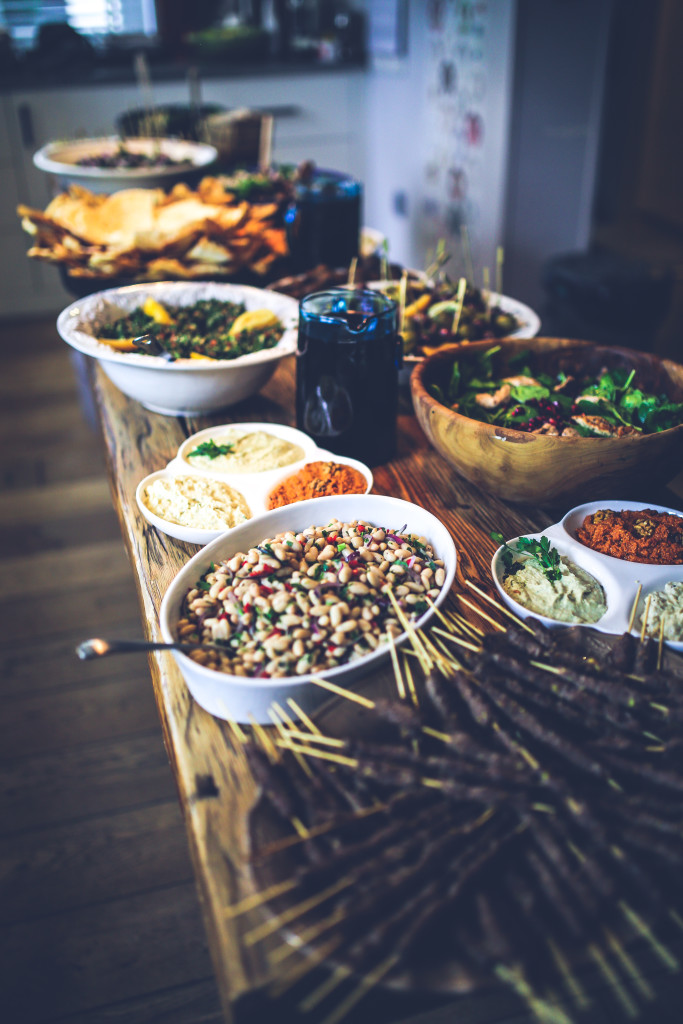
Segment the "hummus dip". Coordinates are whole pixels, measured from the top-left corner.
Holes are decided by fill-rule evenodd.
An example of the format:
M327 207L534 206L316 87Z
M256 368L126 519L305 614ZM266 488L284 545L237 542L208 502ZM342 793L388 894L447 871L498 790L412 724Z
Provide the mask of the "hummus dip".
M558 621L574 623L595 623L605 614L607 606L603 589L599 582L565 556L561 557L559 566L560 580L550 580L534 559L517 553L516 558L523 563L522 568L502 580L503 588L511 598L532 612Z
M197 529L226 529L231 528L251 518L252 513L243 495L222 481L196 476L178 476L174 477L160 477L150 483L142 493L142 499L146 507L160 518L172 523Z
M683 582L667 582L662 589L651 594L647 622L646 633L651 636L659 637L661 625L663 619L663 637L668 640L675 641L683 641ZM638 619L638 629L642 630L644 607Z
M305 455L303 448L288 441L260 430L248 432L235 429L229 429L219 435L212 436L211 441L195 446L203 450L194 454L197 448L188 450L184 457L190 465L215 472L241 474L257 473L287 466L303 459ZM219 453L214 451L230 445L230 451ZM207 445L214 448L213 454L204 454Z

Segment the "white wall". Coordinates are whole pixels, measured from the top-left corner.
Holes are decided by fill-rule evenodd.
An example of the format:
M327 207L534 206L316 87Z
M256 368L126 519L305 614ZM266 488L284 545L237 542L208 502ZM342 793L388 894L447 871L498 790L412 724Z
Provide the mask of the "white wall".
M427 0L410 0L409 11L408 50L406 57L374 59L367 77L367 166L365 182L365 222L383 231L390 240L391 257L412 267L424 268L426 255L442 237L453 255L447 269L453 277L464 271L461 224L467 226L477 280L480 284L483 265L494 269L496 247L502 243L516 0L490 0L471 5L449 0L441 5L442 23L430 22ZM477 137L466 129L474 116L482 130ZM397 211L397 197L406 199L405 215ZM368 15L372 18L374 4L368 0Z

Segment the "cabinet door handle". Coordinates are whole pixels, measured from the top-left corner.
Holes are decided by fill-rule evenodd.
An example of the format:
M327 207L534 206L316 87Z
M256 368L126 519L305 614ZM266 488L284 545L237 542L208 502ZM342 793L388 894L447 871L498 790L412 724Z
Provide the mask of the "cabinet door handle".
M35 136L32 115L30 106L26 103L18 104L17 113L22 143L25 148L32 147L35 145Z

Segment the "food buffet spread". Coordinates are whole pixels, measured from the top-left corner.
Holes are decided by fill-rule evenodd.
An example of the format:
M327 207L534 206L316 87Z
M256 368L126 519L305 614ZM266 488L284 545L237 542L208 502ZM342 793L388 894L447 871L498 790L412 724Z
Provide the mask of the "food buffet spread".
M261 1000L257 1013L305 1011L311 1021L384 1019L446 1004L469 1020L589 1021L595 1001L608 1004L610 1019L646 1018L680 964L683 924L680 726L683 714L683 513L665 486L683 466L683 368L650 355L537 336L537 316L499 291L390 267L385 254L271 280L267 289L218 281L245 269L264 278L288 248L280 201L207 177L193 190L123 190L107 198L71 188L43 212L19 208L34 244L29 256L65 264L70 275L118 285L75 301L58 318L62 339L86 356L107 449L113 494L137 577L147 637L173 646L150 659L156 696L186 820L225 1014L242 999ZM381 292L399 333L381 387L394 390L398 409L394 456L378 461L339 446L355 408L341 372L316 386L316 442L296 415L298 298L332 289L346 303L319 314L316 330L343 314L344 330L359 337L371 319L362 296ZM410 388L399 392L399 363L413 359Z

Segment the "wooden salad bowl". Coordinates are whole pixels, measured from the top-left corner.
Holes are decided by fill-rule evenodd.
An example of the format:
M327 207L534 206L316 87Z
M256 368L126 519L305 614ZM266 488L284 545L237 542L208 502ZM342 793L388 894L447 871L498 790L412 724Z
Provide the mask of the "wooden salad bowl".
M666 394L673 401L683 401L683 366L648 353L569 339L536 337L531 339L490 340L446 346L417 365L409 378L416 417L432 445L466 480L508 501L552 505L559 499L578 502L605 497L647 500L653 488L667 483L683 466L683 424L653 434L616 437L568 437L540 435L478 421L452 410L428 393L431 384L448 382L454 360L470 360L494 345L503 346L499 357L504 368L509 358L523 350L529 350L536 372L564 369L566 373L595 374L603 368L627 367L636 369L638 386L647 391Z

